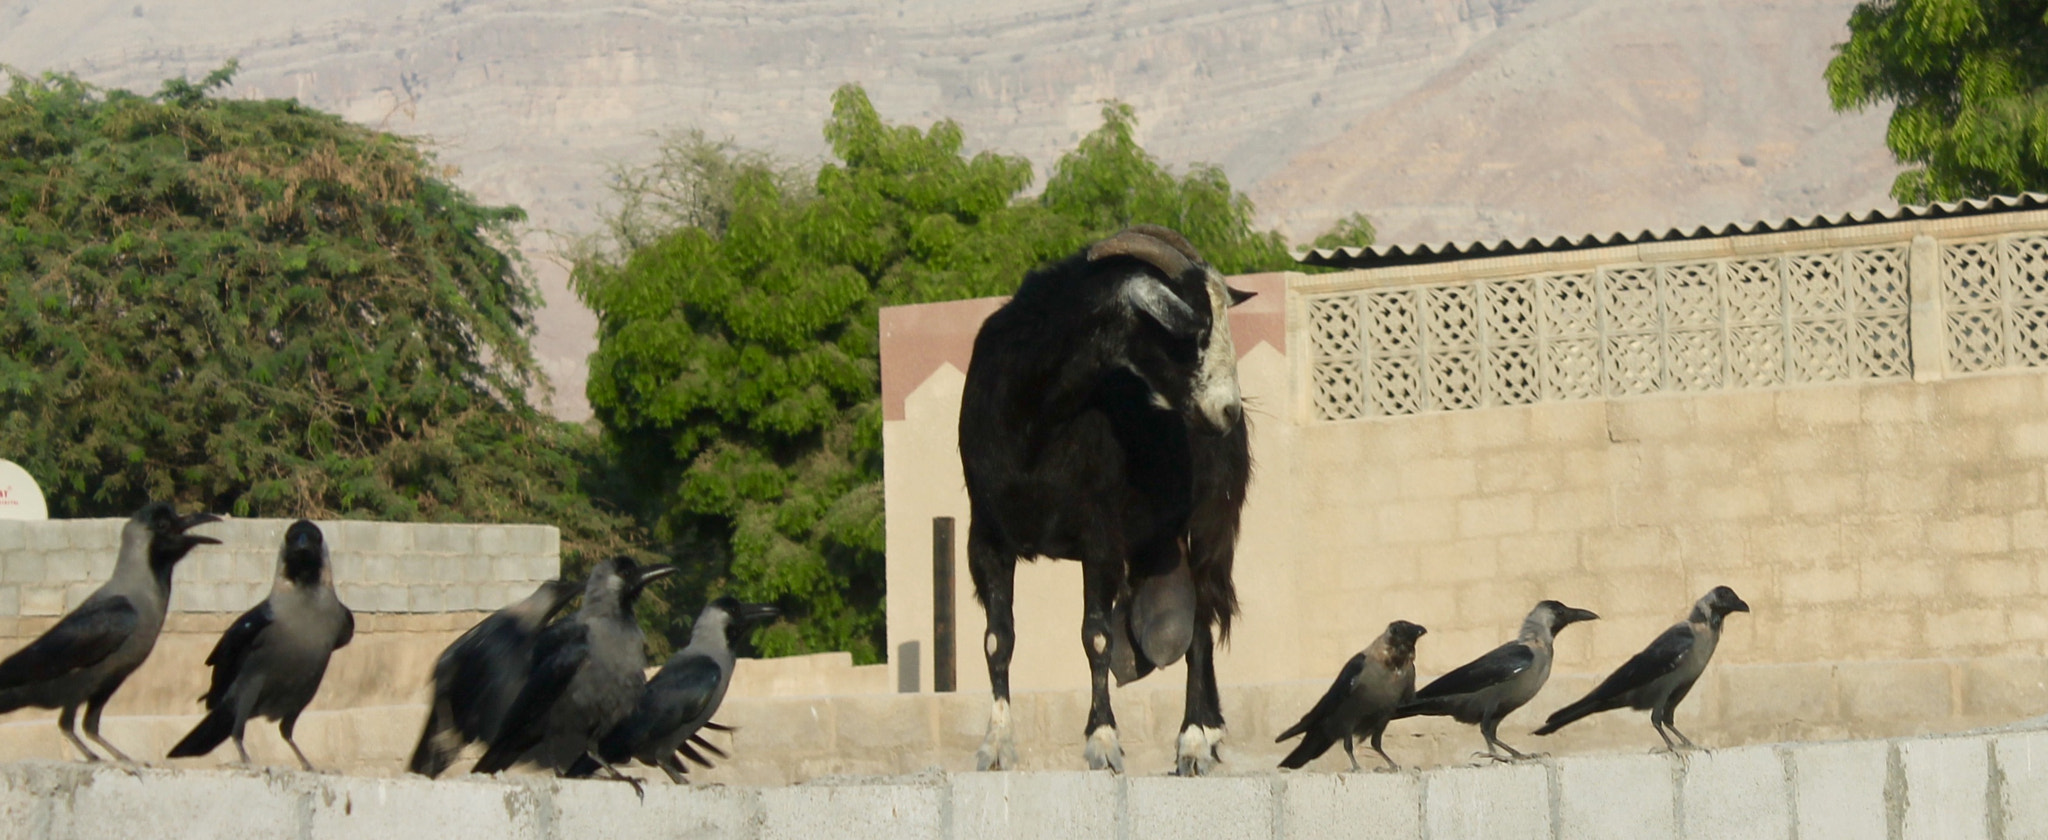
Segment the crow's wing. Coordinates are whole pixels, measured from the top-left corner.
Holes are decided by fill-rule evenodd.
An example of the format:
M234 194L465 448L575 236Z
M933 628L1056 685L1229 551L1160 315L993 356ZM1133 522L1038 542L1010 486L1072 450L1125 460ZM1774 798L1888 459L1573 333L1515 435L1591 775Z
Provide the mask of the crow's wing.
M1276 738L1276 744L1308 731L1314 726L1335 714L1350 696L1354 682L1366 667L1367 657L1361 653L1353 656L1347 663L1331 686L1313 707L1299 721Z
M1536 652L1527 645L1517 641L1507 643L1480 657L1441 676L1416 693L1415 700L1420 701L1472 693L1506 682L1534 665Z
M139 624L139 614L127 597L114 596L100 599L90 599L24 648L0 662L0 691L57 678L97 664L110 655L131 637Z
M537 638L527 679L506 714L497 736L474 770L480 773L496 772L510 766L545 737L549 713L590 657L589 627L579 621L564 621L551 626Z
M1587 699L1603 702L1613 701L1623 694L1648 685L1674 671L1695 643L1694 632L1688 623L1679 623L1667 629L1642 651L1632 657L1609 676L1590 693Z
M717 662L708 656L686 652L677 656L664 666L648 684L631 715L604 738L600 751L607 761L617 762L640 753L653 741L709 717L714 702L720 699L723 673Z
M267 599L239 617L223 634L205 661L213 670L211 685L202 699L209 710L223 702L228 688L232 686L248 654L262 644L262 633L273 621L273 613Z

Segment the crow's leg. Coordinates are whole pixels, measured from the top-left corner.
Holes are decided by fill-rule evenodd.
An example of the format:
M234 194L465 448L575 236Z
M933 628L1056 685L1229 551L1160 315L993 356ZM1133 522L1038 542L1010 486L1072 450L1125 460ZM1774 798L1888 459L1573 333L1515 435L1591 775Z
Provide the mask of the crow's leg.
M68 740L85 756L85 760L89 762L99 762L102 758L92 751L86 744L74 731L74 726L76 718L76 703L63 707L58 722L60 729Z
M83 723L83 729L87 737L108 751L116 761L126 764L135 764L132 759L101 736L99 732L99 721L105 705L111 694L111 690L104 694L90 698L87 703Z
M293 714L286 717L280 722L280 734L291 749L306 772L318 772L298 746L293 738L297 715ZM237 744L240 748L241 742L238 736Z

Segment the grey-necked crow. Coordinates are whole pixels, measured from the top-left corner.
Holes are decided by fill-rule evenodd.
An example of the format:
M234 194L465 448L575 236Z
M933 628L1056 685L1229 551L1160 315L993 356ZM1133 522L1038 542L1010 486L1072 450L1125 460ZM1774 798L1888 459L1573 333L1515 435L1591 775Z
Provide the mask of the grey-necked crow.
M533 651L542 628L582 590L581 583L559 580L546 581L531 595L488 616L448 646L438 657L433 673L434 695L420 739L408 765L409 771L434 778L444 771L466 743L488 743L496 736L509 709L525 683Z
M646 687L632 713L600 742L599 757L614 765L636 758L644 763L660 767L677 784L685 783L678 756L715 713L730 683L735 665L733 647L750 624L778 616L780 611L769 605L744 604L730 597L720 597L705 608L693 626L690 644L672 656Z
M1497 760L1508 760L1495 750L1504 750L1515 759L1527 757L1499 740L1496 733L1500 720L1532 699L1547 681L1553 658L1554 635L1568 624L1599 618L1596 614L1552 600L1541 601L1526 618L1517 638L1429 683L1395 713L1395 719L1421 715L1444 715L1463 723L1478 725L1489 749L1484 754Z
M352 641L354 622L352 612L339 601L334 589L328 549L318 525L301 519L286 530L271 594L230 626L205 661L213 670L211 686L202 699L210 713L168 753L173 758L206 755L231 736L243 765L250 761L243 742L247 721L258 716L279 721L280 733L307 772L315 769L292 738L297 719L318 691L332 653Z
M1285 768L1299 768L1324 753L1335 742L1341 738L1353 772L1360 769L1354 750L1355 739L1367 737L1390 769L1400 769L1382 748L1383 732L1399 705L1415 698L1414 656L1416 640L1427 632L1422 626L1397 619L1373 643L1350 659L1322 698L1300 721L1276 738L1276 743L1301 734L1304 740L1279 764Z
M1628 660L1585 697L1553 713L1534 734L1547 735L1579 719L1595 713L1625 707L1651 711L1651 723L1670 751L1677 749L1670 736L1675 733L1686 748L1697 746L1673 724L1673 713L1706 668L1716 648L1724 619L1731 612L1749 612L1749 606L1730 587L1718 586L1696 601L1687 618L1664 631L1645 649Z
M219 544L218 539L186 533L196 525L219 521L219 517L202 512L180 518L170 504L157 502L146 505L123 525L122 540L111 578L43 635L0 663L0 714L28 706L62 709L58 723L65 736L92 762L100 759L73 731L76 709L85 704L84 733L121 763L133 762L98 733L100 715L112 695L152 652L166 617L174 566L198 545Z

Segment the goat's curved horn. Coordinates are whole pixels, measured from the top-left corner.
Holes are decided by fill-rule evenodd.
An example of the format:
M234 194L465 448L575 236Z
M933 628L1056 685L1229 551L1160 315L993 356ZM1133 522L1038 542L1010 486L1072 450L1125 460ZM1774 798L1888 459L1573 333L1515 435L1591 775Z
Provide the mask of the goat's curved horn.
M1147 263L1171 278L1177 278L1196 265L1182 250L1166 240L1132 227L1089 247L1086 258L1091 262L1118 256L1130 257ZM1176 240L1181 237L1168 231Z
M1163 226L1151 224L1138 224L1127 227L1126 232L1140 233L1165 242L1176 249L1191 261L1199 263L1203 260L1189 241L1179 232Z

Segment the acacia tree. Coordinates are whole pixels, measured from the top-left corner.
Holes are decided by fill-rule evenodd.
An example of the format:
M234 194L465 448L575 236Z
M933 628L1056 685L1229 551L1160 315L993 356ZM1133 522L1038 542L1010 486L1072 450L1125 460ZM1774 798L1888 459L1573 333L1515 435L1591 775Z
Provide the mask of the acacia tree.
M1898 175L1891 194L1904 204L2048 189L2048 0L1868 0L1856 6L1848 22L1851 38L1839 46L1824 75L1835 110L1859 110L1885 100L1895 104L1885 142L1900 162L1918 165Z
M171 79L154 97L94 88L69 75L15 76L0 108L0 451L45 482L53 509L65 515L127 515L148 499L169 499L243 516L364 517L397 520L541 522L560 526L571 561L630 548L631 521L593 506L583 482L601 452L592 433L540 416L527 401L542 386L528 342L537 293L513 255L509 228L523 217L518 208L482 206L440 177L441 169L413 143L288 101L215 98L235 70L232 64L196 83Z
M788 619L757 633L754 642L767 655L847 649L862 663L881 656L884 545L880 442L878 309L890 305L1007 294L1030 268L1134 221L1173 224L1225 270L1264 270L1291 265L1276 236L1251 231L1251 206L1214 167L1175 176L1132 142L1129 108L1106 108L1104 126L1061 161L1043 196L1026 200L1032 170L1025 159L985 152L968 157L960 126L945 120L923 129L885 124L859 86L837 90L824 132L834 157L807 179L767 158L693 134L668 142L656 163L619 173L620 207L602 240L586 243L575 269L574 286L600 318L600 348L591 358L590 401L642 507L637 511L659 540L724 549L714 553L723 568L697 584L783 605Z

